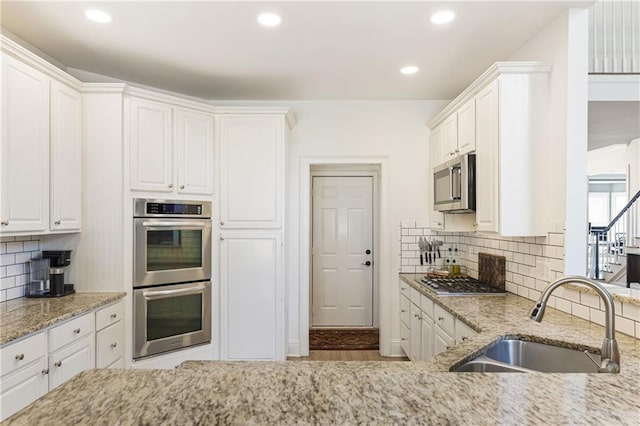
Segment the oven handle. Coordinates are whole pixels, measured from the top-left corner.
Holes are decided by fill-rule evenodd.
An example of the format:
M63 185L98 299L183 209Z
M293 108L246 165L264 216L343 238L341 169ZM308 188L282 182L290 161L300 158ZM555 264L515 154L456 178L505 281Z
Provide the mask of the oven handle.
M197 228L202 229L206 227L208 223L196 222L178 222L174 221L174 222L169 221L163 222L159 221L155 222L143 222L142 226L146 228L152 228L156 227L158 228L171 227L183 229L188 228Z
M166 298L170 296L181 295L195 294L202 293L205 289L205 285L201 284L192 287L177 289L169 290L147 291L143 291L142 295L146 299Z
M453 192L454 190L454 184L453 173L454 167L450 166L452 167L449 167L449 200L454 200Z

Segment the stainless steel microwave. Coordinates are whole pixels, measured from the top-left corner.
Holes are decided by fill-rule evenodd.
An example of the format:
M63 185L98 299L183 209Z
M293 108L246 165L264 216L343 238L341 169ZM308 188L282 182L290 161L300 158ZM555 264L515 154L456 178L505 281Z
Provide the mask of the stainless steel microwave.
M449 213L465 213L474 212L476 207L476 158L475 154L464 154L446 162L438 166L433 169L434 177L433 185L434 203L434 210Z

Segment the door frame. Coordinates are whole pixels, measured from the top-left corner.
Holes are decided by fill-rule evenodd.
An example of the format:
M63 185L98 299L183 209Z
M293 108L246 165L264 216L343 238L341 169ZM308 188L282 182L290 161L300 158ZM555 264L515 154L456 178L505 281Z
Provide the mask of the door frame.
M311 187L313 191L313 178L318 177L372 177L372 247L373 255L372 259L373 263L372 290L372 327L379 327L379 282L378 267L379 255L377 250L379 246L378 235L378 218L379 214L378 193L379 167L375 166L346 164L348 165L319 165L311 167ZM310 246L309 260L310 264L309 287L309 327L313 326L313 258L311 248L313 244L313 204L311 204L310 212L311 216L310 220L311 230L309 248ZM311 197L311 203L313 203L313 197ZM351 328L349 327L337 327L340 328Z
M378 266L374 272L374 276L379 280L378 293L374 297L378 300L391 300L392 283L398 280L392 276L392 267L391 248L393 244L391 233L390 219L389 190L389 157L385 156L373 157L349 156L321 157L310 156L300 158L300 205L299 252L298 256L299 266L298 276L299 284L299 321L298 335L300 356L309 356L309 343L311 272L311 232L312 180L311 171L313 166L372 166L378 168L378 181L377 206L373 206L378 218L374 232L377 236L374 241L374 261ZM392 350L391 333L391 303L384 304L380 303L378 307L378 323L380 330L380 354L385 355L391 355Z

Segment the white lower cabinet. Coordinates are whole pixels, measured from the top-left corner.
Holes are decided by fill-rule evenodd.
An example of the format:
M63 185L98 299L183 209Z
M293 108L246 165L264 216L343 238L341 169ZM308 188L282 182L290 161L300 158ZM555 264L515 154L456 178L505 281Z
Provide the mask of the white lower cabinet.
M473 329L455 317L432 299L419 293L416 289L401 281L400 286L400 304L401 348L412 361L421 361L428 360L456 344L460 343L477 334Z
M14 343L8 345L0 349L0 422L48 392L48 374L46 332L41 332Z
M49 355L49 389L51 390L70 379L81 372L95 367L95 346L94 335L91 334L84 337L72 344Z
M240 231L235 233L225 233L221 238L221 339L223 359L238 360L284 360L285 354L284 346L283 289L281 235L277 233Z
M125 368L123 352L124 342L124 322L121 320L124 314L124 301L121 300L96 310L92 311L3 346L0 350L0 421L4 420L71 378L83 371L94 368Z

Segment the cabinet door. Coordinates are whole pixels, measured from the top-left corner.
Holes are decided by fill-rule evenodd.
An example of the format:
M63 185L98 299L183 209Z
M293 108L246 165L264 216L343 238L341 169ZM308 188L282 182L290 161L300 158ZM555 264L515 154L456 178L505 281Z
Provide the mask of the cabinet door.
M422 360L428 360L433 357L433 347L434 343L433 328L433 319L429 317L423 313L421 323L421 352Z
M220 168L220 184L221 228L281 228L284 172L284 116L224 116L219 118Z
M281 238L279 234L264 234L244 232L223 235L221 243L221 270L222 346L223 358L234 360L284 360L283 284Z
M495 81L480 92L476 97L476 211L477 230L485 232L499 232L499 140L498 127L499 123L498 98L498 82Z
M100 331L96 335L96 368L105 368L110 365L123 356L124 352L124 321L119 321Z
M129 112L128 133L130 149L130 182L132 190L137 190L163 192L171 192L173 188L173 180L172 145L173 141L172 128L172 108L165 104L134 98L128 98L128 104Z
M408 357L411 356L410 337L410 330L408 326L404 323L401 323L401 347L404 352Z
M176 133L178 193L189 194L213 194L214 134L214 119L212 115L185 109L176 109Z
M457 112L457 154L464 154L475 150L476 142L475 102L475 99L471 99L463 105Z
M451 337L439 327L436 324L434 327L434 356L445 351L454 345L454 339Z
M444 141L443 124L441 124L432 131L430 139L430 164L427 181L429 182L429 188L428 192L430 211L430 219L431 227L435 229L444 229L444 214L434 210L433 206L434 198L434 193L433 168L445 162L444 149Z
M46 356L40 358L31 364L20 369L8 375L2 376L2 386L0 392L0 421L3 421L15 413L28 405L47 393L48 389L48 381L47 360Z
M50 192L51 196L50 209L50 222L49 226L52 231L71 230L80 230L81 224L81 97L79 92L58 82L52 80L51 84L50 169Z
M457 114L454 113L444 121L443 126L443 147L445 159L446 160L450 159L455 156L458 149L457 140L458 137L457 132Z
M82 339L49 355L49 391L65 382L81 372L95 367L95 335L92 333Z
M1 125L0 196L0 232L25 232L42 233L48 228L49 172L49 79L43 74L15 59L6 55L2 55Z
M411 307L411 312L410 339L410 359L413 361L419 361L422 359L421 352L421 311L416 305L412 304Z

